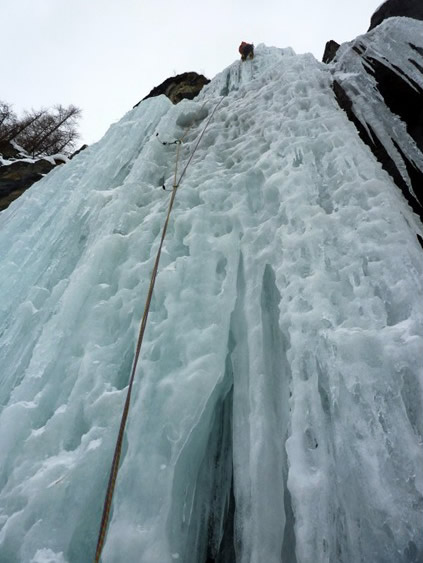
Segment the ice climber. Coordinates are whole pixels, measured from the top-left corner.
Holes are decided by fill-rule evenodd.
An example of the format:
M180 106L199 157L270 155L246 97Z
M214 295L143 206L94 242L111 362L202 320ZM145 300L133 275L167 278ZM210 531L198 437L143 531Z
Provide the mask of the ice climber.
M247 43L243 41L240 45L239 48L239 52L241 55L241 60L244 61L248 59L253 59L254 57L254 45L252 44Z

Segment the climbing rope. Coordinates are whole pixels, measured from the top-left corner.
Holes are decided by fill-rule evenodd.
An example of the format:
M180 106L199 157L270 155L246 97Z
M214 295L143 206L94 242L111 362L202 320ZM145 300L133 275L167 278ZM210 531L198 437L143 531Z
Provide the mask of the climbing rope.
M178 167L180 156L180 150L183 140L187 135L193 124L187 129L182 137L175 142L165 144L176 144L177 146L173 186L159 246L156 256L140 327L127 393L122 415L107 487L97 544L95 558L95 563L99 562L105 541L113 495L117 477L125 428L128 416L133 385L138 362L150 307L155 283L157 275L162 249L177 191L210 122L223 99L222 97L215 106L204 127L193 149L183 170L178 179Z

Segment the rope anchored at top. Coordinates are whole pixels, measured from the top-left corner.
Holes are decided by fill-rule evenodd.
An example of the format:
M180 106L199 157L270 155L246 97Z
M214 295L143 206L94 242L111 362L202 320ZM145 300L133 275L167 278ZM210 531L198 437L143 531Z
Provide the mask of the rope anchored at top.
M95 556L95 563L99 562L105 541L114 491L117 478L125 428L129 412L131 396L137 367L146 326L159 265L162 249L166 234L177 191L210 122L223 99L222 97L215 106L202 131L178 180L178 167L180 155L180 150L183 140L192 126L192 124L187 130L181 138L171 143L161 143L164 144L176 144L177 146L174 176L173 187L164 224L162 231L159 247L157 251L143 314L140 326L138 338L125 402L121 418L119 430L114 452L103 509Z

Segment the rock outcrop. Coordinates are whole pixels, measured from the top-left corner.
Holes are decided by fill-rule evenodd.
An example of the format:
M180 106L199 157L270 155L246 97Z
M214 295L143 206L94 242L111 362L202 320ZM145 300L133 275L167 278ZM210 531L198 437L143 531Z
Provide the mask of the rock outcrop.
M327 64L331 62L335 57L338 50L340 46L341 45L336 42L337 41L331 40L326 43L326 44L323 56L322 61Z
M369 31L371 30L388 18L393 17L409 17L414 19L423 20L423 4L421 0L386 0L376 11L372 16Z
M73 153L69 158L70 160L72 159L81 152L85 150L88 146L87 144L83 144L80 148Z
M204 86L210 82L206 77L195 72L187 72L167 79L162 83L153 89L143 100L163 94L165 95L175 104L179 103L182 99L192 99L196 97ZM141 102L139 102L133 107L137 107Z
M414 141L423 157L423 46L413 44L413 36L407 37L406 33L392 41L388 34L385 43L378 41L374 31L340 47L333 41L327 42L323 62L334 62L335 67L340 74L335 73L334 90L338 103L355 125L362 139L401 189L416 213L423 217L423 172L403 152L391 134L393 144L402 161L401 167L387 152L371 124L355 106L351 97L354 91L358 92L368 85L367 92L373 99L374 107L377 107L378 101L382 99L394 118L399 117L406 127L407 132ZM372 17L371 29L379 25L386 19L392 16L407 16L417 20L423 19L423 4L414 0L390 0L381 6ZM414 71L405 75L398 62L394 63L393 52L397 56L402 56ZM405 24L401 21L390 20L389 26L392 30ZM351 78L336 80L343 73L351 73ZM408 175L410 187L404 177L404 173ZM423 23L416 26L420 26L423 35Z
M14 159L19 158L22 153L22 149L12 142L8 141L0 141L0 158L7 159Z
M21 151L13 143L7 142L3 142L0 146L0 187L0 211L6 209L12 201L18 197L35 182L39 180L46 174L58 165L64 164L67 160L65 156L44 157L36 159L32 159Z

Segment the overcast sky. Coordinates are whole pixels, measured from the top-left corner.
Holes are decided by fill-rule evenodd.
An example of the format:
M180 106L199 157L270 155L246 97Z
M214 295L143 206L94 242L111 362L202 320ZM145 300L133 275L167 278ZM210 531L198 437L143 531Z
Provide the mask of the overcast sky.
M311 52L320 61L327 40L333 39L340 43L349 41L368 30L371 15L383 0L215 0L206 2L188 0L0 0L1 33L0 44L2 59L0 99L13 104L15 111L57 104L75 104L83 110L81 125L81 142L92 143L100 139L111 123L117 120L155 86L171 75L194 70L211 78L238 58L238 46L242 40L279 47L291 47L298 53Z

